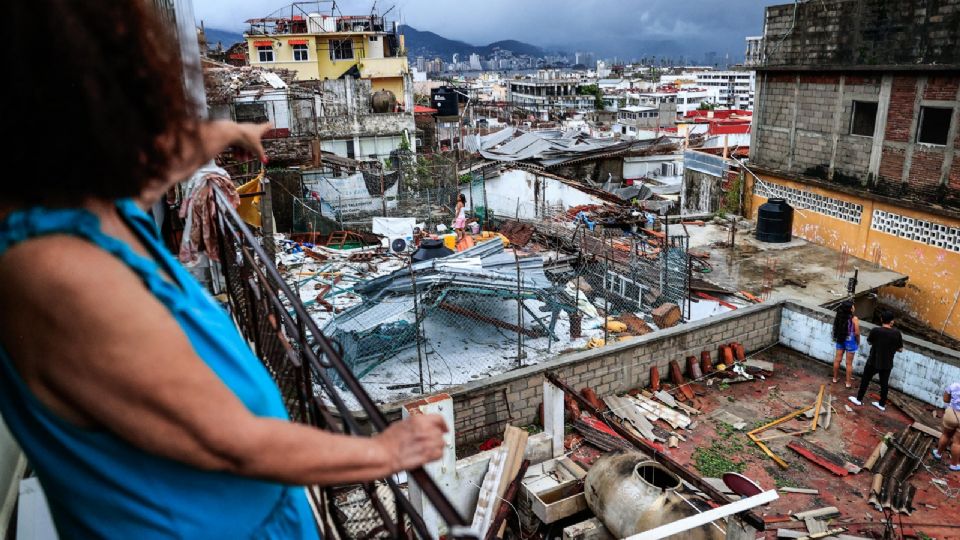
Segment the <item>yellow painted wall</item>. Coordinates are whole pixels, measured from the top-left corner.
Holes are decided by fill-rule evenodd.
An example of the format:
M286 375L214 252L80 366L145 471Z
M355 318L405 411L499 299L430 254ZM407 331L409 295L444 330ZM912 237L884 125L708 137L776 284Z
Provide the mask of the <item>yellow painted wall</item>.
M399 77L381 78L372 78L371 81L372 91L374 92L385 89L393 93L402 108L404 104L403 78L398 76Z
M292 69L297 72L297 80L336 79L364 58L365 52L366 35L332 37L303 34L297 35L285 35L268 38L262 36L256 37L252 36L247 38L248 49L252 65L274 68ZM351 39L353 46L354 58L347 60L330 60L330 39ZM307 39L310 52L310 60L303 62L293 61L293 48L288 43L290 39L299 40ZM268 39L274 43L274 63L260 63L257 47L253 45L255 41L267 41Z
M760 174L763 181L810 192L862 205L863 209L860 225L809 210L794 211L793 234L804 239L839 251L845 248L852 255L870 261L875 261L884 267L909 276L907 287L886 287L880 291L882 299L903 308L935 330L945 329L943 333L960 340L960 306L957 301L960 290L960 254L923 243L871 229L871 222L874 209L960 228L960 220L945 217L855 196L781 178ZM754 193L748 211L755 220L757 210L767 199ZM751 183L747 187L747 193L753 192Z

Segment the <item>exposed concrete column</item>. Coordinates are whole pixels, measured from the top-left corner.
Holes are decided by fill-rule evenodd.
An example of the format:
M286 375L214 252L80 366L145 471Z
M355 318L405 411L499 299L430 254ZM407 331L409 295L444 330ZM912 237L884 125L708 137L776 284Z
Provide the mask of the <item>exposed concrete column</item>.
M789 134L789 140L788 144L789 150L788 154L787 169L789 171L793 169L793 160L795 149L796 128L799 110L800 86L800 75L795 75L795 82L794 95L791 105L792 109L792 116Z
M960 124L960 107L954 106L945 148L944 159L941 170L940 183L945 186L949 186L949 174L954 159L956 146L955 141L960 135L960 127L957 126ZM958 89L955 98L956 102L960 103L960 86Z
M921 104L925 90L927 81L927 76L922 76L917 78L916 87L916 91L909 135L906 149L901 181L904 185L909 182L909 174L912 164L913 153L916 146L917 134L919 126L919 116Z
M828 179L833 179L835 165L838 146L844 107L844 97L845 75L840 75L838 87L837 97L834 114L834 120L832 128L831 147L831 155L828 172Z
M457 465L454 426L454 405L451 397L444 393L405 404L402 409L403 418L421 414L438 414L442 416L448 428L447 433L443 436L445 444L442 459L427 464L423 467L444 494L451 499L455 498L458 485L456 470ZM446 524L415 482L411 478L408 483L409 497L414 508L423 518L425 524L432 537L437 539L446 532Z
M889 110L892 88L893 78L893 74L886 74L882 76L878 101L878 109L873 138L870 159L868 169L868 176L874 183L877 180L882 156L883 144Z

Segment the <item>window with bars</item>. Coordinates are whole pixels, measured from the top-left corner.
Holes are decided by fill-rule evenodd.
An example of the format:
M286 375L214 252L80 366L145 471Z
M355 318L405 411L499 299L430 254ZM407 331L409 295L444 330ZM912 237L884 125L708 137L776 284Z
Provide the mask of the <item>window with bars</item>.
M292 46L293 53L293 57L295 61L309 61L309 55L308 46L305 44L296 44Z
M258 56L259 62L274 62L274 52L272 46L257 46Z
M331 60L348 60L354 58L353 44L351 39L347 39L343 40L330 40L330 56Z

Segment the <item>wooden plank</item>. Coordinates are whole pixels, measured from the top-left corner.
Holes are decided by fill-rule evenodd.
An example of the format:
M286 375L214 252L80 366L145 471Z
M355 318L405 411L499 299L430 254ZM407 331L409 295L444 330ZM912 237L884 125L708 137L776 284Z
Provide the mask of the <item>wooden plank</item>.
M771 451L767 445L763 442L757 439L756 435L748 432L748 437L769 457L774 460L777 465L784 469L788 468L788 464L778 456Z
M663 441L653 433L653 425L640 412L637 405L631 400L618 396L606 396L603 399L612 414L631 424L639 432L641 436L652 441Z
M824 426L823 426L825 430L830 428L831 423L833 406L832 408L832 394L827 395L826 416L824 420Z
M828 529L826 523L814 517L807 517L803 520L809 534L815 534L824 532Z
M529 434L526 430L509 425L505 429L504 438L502 446L506 447L508 452L504 468L504 474L499 483L497 491L497 501L503 500L507 490L519 473L524 459L524 454ZM497 537L502 537L506 526L504 521L497 533Z
M801 441L794 440L787 444L787 447L803 457L827 470L837 476L846 476L851 473L843 466L821 455L810 448L799 443Z
M811 428L812 431L816 431L818 426L819 416L822 404L824 393L825 388L825 384L821 384L820 388L816 402L815 407Z
M914 429L929 435L937 439L941 439L942 433L938 430L934 429L920 422L915 422L910 426Z
M681 533L712 522L730 515L736 514L770 502L780 497L775 490L768 490L754 496L750 497L669 523L627 538L627 540L657 540Z
M788 487L779 488L780 492L791 493L804 494L815 495L819 495L819 491L816 489L802 488Z
M654 401L641 395L624 397L633 401L642 408L662 419L672 426L674 429L681 428L686 428L690 425L691 421L689 417L660 403Z
M757 438L757 441L766 442L772 440L788 437L803 435L810 432L809 428L805 430L786 432L765 437L761 438Z
M837 507L829 506L796 513L792 514L794 518L802 521L809 517L824 519L840 516L840 512Z
M498 506L497 492L500 481L503 476L508 452L506 447L500 446L494 450L489 463L488 468L481 485L477 506L471 528L478 533L479 538L485 536L494 517L495 510Z
M747 434L756 435L770 428L790 420L800 415L805 413L813 408L811 405L793 412L769 423L765 425L755 429Z
M803 540L815 540L829 537L835 539L837 534L844 532L846 529L841 527L837 527L839 528L829 529L808 535L800 538Z

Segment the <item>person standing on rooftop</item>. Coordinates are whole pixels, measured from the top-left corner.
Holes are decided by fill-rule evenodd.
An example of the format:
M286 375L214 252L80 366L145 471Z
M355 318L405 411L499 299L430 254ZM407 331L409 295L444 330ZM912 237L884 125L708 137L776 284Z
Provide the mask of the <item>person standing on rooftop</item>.
M839 307L835 316L832 329L832 337L835 344L836 352L833 364L833 383L837 383L841 361L845 353L846 359L845 387L852 388L852 366L854 356L859 347L860 333L858 318L854 315L855 309L852 301L845 301Z
M361 483L417 467L442 456L444 421L437 415L418 415L397 423L373 437L337 435L289 421L281 393L228 316L166 249L145 209L228 146L242 146L265 158L260 138L270 126L200 121L184 94L179 50L147 0L105 1L35 0L8 4L9 36L9 104L5 119L16 131L7 148L9 176L0 197L0 413L41 481L60 538L183 539L246 538L312 540L320 536L303 486ZM39 65L37 59L57 59L54 66Z
M949 470L954 471L960 471L960 382L954 382L945 389L942 400L947 404L942 421L942 433L937 447L931 451L936 460L941 460L943 452L947 451L948 445L950 450L950 461Z
M879 410L884 411L889 387L889 379L893 366L894 355L903 349L903 341L901 332L893 327L895 322L893 314L887 311L883 311L879 314L881 326L875 328L870 331L867 340L871 347L861 380L857 396L850 396L848 400L857 405L862 405L862 401L872 378L875 374L879 374L880 392L880 400L872 403Z

